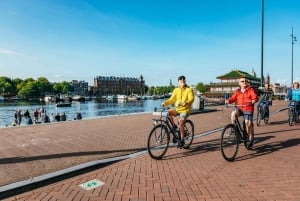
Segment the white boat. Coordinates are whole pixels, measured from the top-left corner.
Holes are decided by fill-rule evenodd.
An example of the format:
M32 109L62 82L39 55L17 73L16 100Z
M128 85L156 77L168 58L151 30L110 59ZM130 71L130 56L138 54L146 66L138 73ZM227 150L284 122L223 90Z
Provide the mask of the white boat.
M73 103L68 103L60 102L62 103L58 103L57 102L56 107L71 107L71 104Z
M127 100L128 97L125 95L117 95L117 99L120 100Z
M82 102L85 101L85 97L83 96L78 95L74 95L73 97L72 95L72 100L74 101L78 101Z
M116 99L117 97L114 95L108 95L106 98L106 99L111 101L112 100Z
M56 99L54 95L47 95L44 97L44 101L47 102L55 102Z
M127 99L129 101L137 101L138 100L136 96L128 96Z

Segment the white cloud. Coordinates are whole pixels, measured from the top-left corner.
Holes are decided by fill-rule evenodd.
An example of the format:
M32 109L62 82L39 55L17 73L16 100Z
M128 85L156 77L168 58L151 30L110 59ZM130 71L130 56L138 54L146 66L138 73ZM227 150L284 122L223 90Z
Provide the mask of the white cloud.
M0 54L14 55L15 55L19 54L15 51L7 49L0 49Z

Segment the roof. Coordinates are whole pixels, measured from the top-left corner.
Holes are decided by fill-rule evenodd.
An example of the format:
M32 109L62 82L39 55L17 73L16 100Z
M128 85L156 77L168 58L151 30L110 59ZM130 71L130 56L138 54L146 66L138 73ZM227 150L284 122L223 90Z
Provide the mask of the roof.
M255 76L243 71L237 70L233 70L228 73L224 75L218 76L217 79L221 79L236 78L234 79L244 77L248 79L255 80L260 80L260 78L255 77Z

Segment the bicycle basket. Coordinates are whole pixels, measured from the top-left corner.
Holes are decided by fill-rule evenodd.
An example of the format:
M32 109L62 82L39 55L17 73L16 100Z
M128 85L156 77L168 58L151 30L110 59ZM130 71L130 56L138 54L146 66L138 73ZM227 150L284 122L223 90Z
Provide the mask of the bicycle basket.
M169 114L168 113L167 111L162 111L164 112L153 112L153 116L160 116L165 117Z

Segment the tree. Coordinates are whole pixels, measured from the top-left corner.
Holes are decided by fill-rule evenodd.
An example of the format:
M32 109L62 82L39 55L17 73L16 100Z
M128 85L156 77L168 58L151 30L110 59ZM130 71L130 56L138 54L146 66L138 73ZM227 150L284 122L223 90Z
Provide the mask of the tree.
M62 85L62 89L61 93L66 94L67 94L70 89L70 86L68 82L64 81L60 84Z
M24 87L22 87L22 88L18 93L19 96L23 98L29 98L36 97L40 97L40 93L37 81L33 80L28 80Z
M47 78L43 77L39 77L37 80L37 84L41 95L46 95L44 94L51 93L52 91L51 84L48 80Z
M0 95L7 96L11 95L14 90L13 89L13 85L11 79L7 77L3 76L1 76L0 79Z
M204 93L208 91L208 89L202 82L198 82L200 83L197 83L195 88L197 88L195 89L202 93Z

